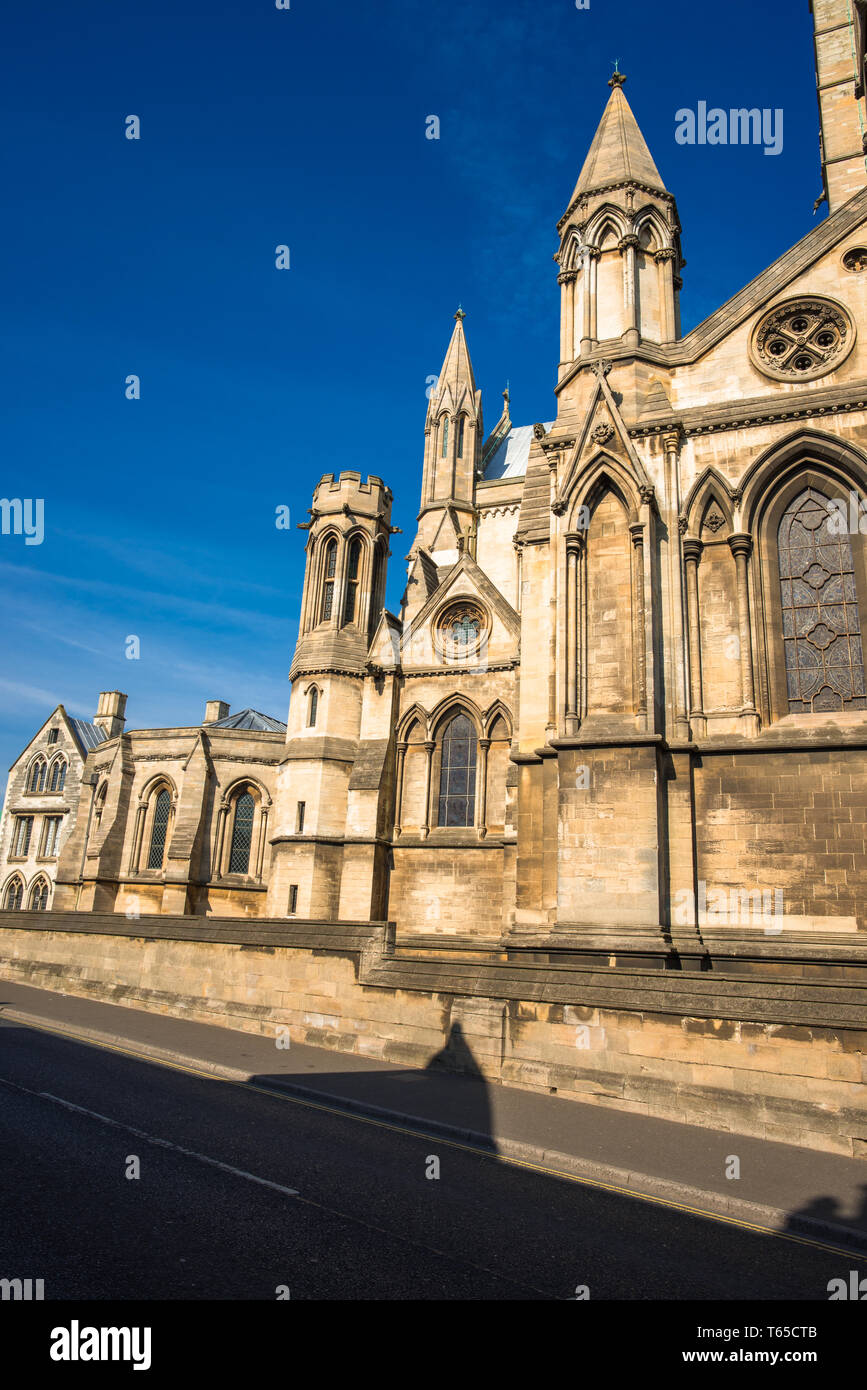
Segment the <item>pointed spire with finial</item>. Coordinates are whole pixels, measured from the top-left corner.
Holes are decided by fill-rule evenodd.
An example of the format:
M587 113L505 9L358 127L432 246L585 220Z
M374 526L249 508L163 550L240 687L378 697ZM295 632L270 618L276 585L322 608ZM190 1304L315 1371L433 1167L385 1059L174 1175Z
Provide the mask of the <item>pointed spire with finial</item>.
M608 186L632 182L666 193L666 189L623 90L626 79L615 59L615 69L607 84L612 90L580 174L570 202L570 208L580 196Z

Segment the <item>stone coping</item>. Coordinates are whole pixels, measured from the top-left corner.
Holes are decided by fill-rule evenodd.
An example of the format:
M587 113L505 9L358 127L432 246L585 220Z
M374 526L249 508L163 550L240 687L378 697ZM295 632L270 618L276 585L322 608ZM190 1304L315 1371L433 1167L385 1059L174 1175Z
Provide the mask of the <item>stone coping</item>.
M280 948L352 955L360 984L370 987L583 1007L800 1026L867 1031L867 985L848 978L806 978L793 972L790 977L719 972L600 967L598 962L581 962L573 948L562 961L541 964L527 960L443 960L447 942L437 946L438 957L396 956L394 924L378 922L292 922L282 919L230 919L154 916L129 921L117 914L0 912L0 928L46 933L71 933L226 944L267 951ZM787 948L777 959L793 960ZM540 949L538 945L526 948L528 956ZM510 956L522 948L510 946Z

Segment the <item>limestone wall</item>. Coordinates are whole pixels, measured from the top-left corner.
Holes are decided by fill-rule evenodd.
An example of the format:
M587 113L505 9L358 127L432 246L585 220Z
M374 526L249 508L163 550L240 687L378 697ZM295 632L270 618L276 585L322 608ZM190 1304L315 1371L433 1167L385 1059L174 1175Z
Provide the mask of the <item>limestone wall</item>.
M695 1014L666 1007L664 990L650 991L640 975L609 972L604 981L589 971L548 973L512 965L462 965L440 959L406 962L389 953L385 927L368 924L219 923L187 918L155 919L111 931L116 918L53 914L34 927L34 916L0 914L0 977L270 1036L287 1025L294 1040L421 1068L444 1046L456 1021L485 1078L602 1105L847 1154L867 1154L867 1019L863 1009L836 1003L804 984L781 991L701 976L672 985L698 1010ZM598 1002L618 977L633 1005ZM828 1018L843 1009L856 1022L811 1022L810 1013Z

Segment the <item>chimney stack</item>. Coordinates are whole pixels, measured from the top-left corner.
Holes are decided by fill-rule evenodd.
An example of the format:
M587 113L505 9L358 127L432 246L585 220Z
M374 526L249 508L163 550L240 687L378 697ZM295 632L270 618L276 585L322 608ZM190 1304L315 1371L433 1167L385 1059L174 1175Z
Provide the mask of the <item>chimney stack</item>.
M206 703L205 716L203 723L208 724L224 718L230 713L230 706L228 702L217 700L211 700Z
M93 720L94 724L103 730L109 739L116 737L122 733L125 722L125 711L127 695L118 691L108 691L100 693L97 712Z

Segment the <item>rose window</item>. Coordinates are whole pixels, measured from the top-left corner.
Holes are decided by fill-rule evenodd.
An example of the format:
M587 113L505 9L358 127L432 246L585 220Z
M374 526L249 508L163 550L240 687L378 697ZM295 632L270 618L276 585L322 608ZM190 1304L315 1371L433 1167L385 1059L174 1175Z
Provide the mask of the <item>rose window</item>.
M764 374L785 380L814 378L834 369L848 354L854 342L855 330L847 312L832 301L819 296L777 307L762 319L754 332L751 344L751 354L754 363Z

